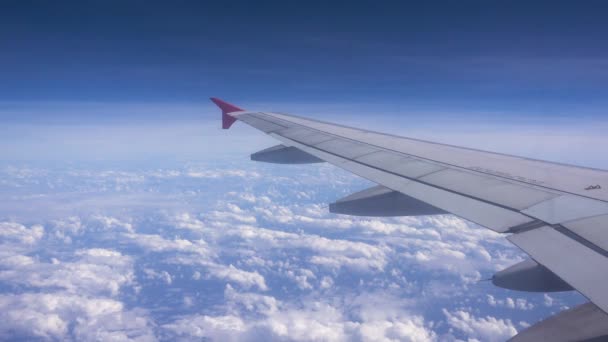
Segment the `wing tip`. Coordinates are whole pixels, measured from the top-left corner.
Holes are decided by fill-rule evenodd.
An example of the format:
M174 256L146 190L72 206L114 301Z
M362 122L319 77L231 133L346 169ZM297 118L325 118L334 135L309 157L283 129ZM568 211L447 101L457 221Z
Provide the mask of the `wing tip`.
M234 105L215 97L210 97L210 100L219 107L222 111L222 129L229 129L236 120L237 119L232 116L228 114L235 112L242 111L244 110Z

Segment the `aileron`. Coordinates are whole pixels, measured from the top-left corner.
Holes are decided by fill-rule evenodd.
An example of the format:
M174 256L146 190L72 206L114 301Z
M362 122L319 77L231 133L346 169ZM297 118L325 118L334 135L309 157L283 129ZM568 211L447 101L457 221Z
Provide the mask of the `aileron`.
M508 239L527 253L538 262L544 265L561 278L588 298L605 312L608 312L608 292L605 287L608 282L608 258L549 226L539 228L509 236Z

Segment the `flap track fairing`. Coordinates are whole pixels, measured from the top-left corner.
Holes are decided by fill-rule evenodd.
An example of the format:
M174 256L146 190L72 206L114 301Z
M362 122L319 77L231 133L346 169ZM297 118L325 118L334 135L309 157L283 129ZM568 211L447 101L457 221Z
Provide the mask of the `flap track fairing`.
M359 216L387 217L398 216L414 216L429 215L446 214L446 212L419 200L382 186L374 186L374 187L352 194L329 205L329 209L331 213Z
M251 160L270 163L283 164L300 164L321 163L325 161L294 147L291 147L280 144L257 152L251 155Z
M495 274L492 278L492 283L496 286L512 290L532 292L550 292L571 291L573 288L552 272L532 259L528 259L507 268Z

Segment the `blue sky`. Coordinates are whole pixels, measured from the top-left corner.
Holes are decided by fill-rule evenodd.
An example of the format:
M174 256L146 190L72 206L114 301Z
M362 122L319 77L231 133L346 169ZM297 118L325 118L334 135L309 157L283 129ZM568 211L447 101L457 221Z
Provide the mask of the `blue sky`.
M0 12L0 119L0 148L2 160L156 161L204 159L229 154L245 155L270 143L269 139L240 126L228 139L218 128L218 111L207 99L216 95L244 108L289 112L444 142L597 167L608 167L598 156L605 130L608 99L608 48L604 2L524 2L492 3L477 1L411 3L405 2L232 2L152 2L148 1L32 2L3 2Z
M513 1L500 3L479 1L437 2L295 2L214 2L184 1L176 3L143 1L29 2L3 2L0 14L1 72L0 97L1 102L77 101L202 103L209 96L217 96L245 104L274 104L286 111L291 103L375 103L394 110L413 107L458 113L484 111L492 113L499 109L517 115L602 115L608 99L607 44L606 4L599 1L580 3L555 1L539 2ZM85 117L101 118L101 114L82 113Z
M228 162L187 163L177 167L134 168L130 165L79 166L60 164L45 167L25 166L0 166L0 340L89 341L105 340L138 341L415 341L427 342L502 341L531 324L584 300L578 293L527 293L501 289L482 279L521 260L525 256L502 235L449 215L422 217L373 218L329 214L326 204L372 184L327 164L300 166L271 165L235 159Z

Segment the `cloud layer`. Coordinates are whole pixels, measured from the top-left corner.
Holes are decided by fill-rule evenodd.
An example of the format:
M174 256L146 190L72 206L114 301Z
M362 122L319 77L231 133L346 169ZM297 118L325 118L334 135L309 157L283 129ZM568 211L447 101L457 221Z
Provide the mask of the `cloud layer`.
M38 338L54 340L188 340L205 338L221 341L289 340L294 341L452 341L461 340L500 341L559 308L582 300L571 294L548 296L502 291L481 280L523 258L522 254L500 235L449 215L429 217L379 219L328 214L326 203L370 184L328 166L285 168L247 164L247 168L231 165L188 165L173 169L61 169L6 166L2 169L2 188L14 204L0 207L0 317L0 338Z

